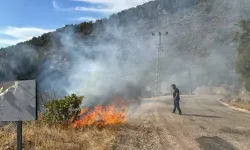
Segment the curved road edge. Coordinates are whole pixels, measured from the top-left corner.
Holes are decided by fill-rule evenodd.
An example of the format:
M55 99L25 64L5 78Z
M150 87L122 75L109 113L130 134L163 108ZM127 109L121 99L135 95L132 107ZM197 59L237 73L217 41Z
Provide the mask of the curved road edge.
M231 105L221 101L221 100L222 99L218 100L218 102L225 106L226 107L227 107L234 110L247 113L250 114L250 111L247 110L242 108L237 108L239 107L233 106Z

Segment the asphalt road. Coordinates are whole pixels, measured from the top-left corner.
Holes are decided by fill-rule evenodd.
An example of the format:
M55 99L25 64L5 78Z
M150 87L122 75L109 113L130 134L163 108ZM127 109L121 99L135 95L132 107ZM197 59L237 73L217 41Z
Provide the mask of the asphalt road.
M224 106L218 102L219 96L190 96L181 96L181 100L180 104L183 114L183 115L178 115L178 110L176 114L172 114L173 104L172 97L168 96L143 99L140 107L136 108L130 116L139 122L139 118L145 118L153 120L153 123L162 129L160 139L162 144L160 149L167 150L196 150L200 149L207 150L250 150L250 114L236 111Z

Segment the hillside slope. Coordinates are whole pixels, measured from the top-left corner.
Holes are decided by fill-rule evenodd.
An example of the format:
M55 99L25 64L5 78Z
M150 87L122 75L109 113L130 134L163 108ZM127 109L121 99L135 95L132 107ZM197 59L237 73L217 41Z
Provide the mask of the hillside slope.
M170 84L175 83L181 87L183 92L189 90L190 84L188 71L191 70L192 82L193 87L210 83L213 85L226 84L232 84L232 71L236 54L236 46L232 40L232 33L236 27L234 24L250 15L250 5L248 0L235 1L231 0L187 0L183 1L179 0L157 0L121 12L113 15L106 19L99 20L95 23L83 23L79 25L69 25L56 31L17 45L5 49L1 49L2 56L1 79L7 80L14 79L37 79L39 83L39 90L50 89L60 90L65 93L84 93L89 97L99 101L99 97L109 99L111 95L119 93L127 93L122 95L128 97L133 92L135 97L140 96L147 86L154 88L155 78L155 67L156 45L158 41L158 37L152 37L151 32L163 32L168 31L169 35L162 37L163 49L160 64L162 89L163 93Z

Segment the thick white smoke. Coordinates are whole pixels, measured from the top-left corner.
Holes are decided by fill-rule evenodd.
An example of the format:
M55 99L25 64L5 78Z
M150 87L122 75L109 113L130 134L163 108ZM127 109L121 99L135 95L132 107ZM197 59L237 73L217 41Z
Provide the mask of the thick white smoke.
M209 84L218 85L226 83L231 84L231 73L236 53L236 47L232 40L232 33L235 28L235 23L250 16L250 4L249 0L243 0L239 1L231 0L213 0L200 2L196 0L189 0L185 1L179 0L171 1L157 0L149 3L112 16L108 19L103 21L103 29L94 29L91 36L84 36L76 34L73 28L67 28L65 31L52 34L50 45L44 49L49 49L49 56L48 60L44 60L40 70L38 79L43 88L61 89L65 90L67 94L74 93L86 96L85 105L91 105L91 103L103 103L112 100L116 94L121 95L127 99L140 96L149 86L154 92L156 76L156 61L158 37L151 35L151 32L169 32L167 36L162 36L162 44L163 50L160 57L160 68L161 90L163 93L170 89L170 85L174 83L180 88L181 92L190 92L190 82L189 69L191 75L192 87ZM59 70L57 73L49 70Z
M170 35L162 36L163 53L161 51L160 66L161 91L165 92L170 89L170 84L175 83L184 92L190 92L190 87L194 88L201 85L212 83L214 85L218 85L226 83L230 84L231 75L229 73L233 66L234 58L236 53L231 34L235 27L235 23L246 16L250 12L245 9L249 4L247 0L240 2L232 1L214 1L200 3L194 6L195 1L176 1L176 3L157 1L138 7L137 13L130 14L130 10L119 17L122 18L127 17L125 25L121 24L118 16L113 15L104 25L105 31L100 32L97 37L87 40L76 37L73 29L69 29L58 35L61 43L61 48L71 60L71 64L65 72L68 80L67 85L62 85L68 94L74 93L86 96L87 104L91 101L101 103L112 99L112 95L121 94L131 97L131 95L138 96L149 87L154 91L155 86L156 74L155 70L158 38L151 35L151 30L157 34L158 30L162 32L168 31ZM140 10L147 10L151 13L144 17L138 17L136 21L132 15L140 14ZM190 84L190 73L192 83ZM155 11L151 8L157 8Z

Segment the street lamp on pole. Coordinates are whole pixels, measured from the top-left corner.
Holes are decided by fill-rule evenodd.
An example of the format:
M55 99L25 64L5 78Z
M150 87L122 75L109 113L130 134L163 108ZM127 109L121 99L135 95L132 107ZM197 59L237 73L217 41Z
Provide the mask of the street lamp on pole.
M159 32L158 31L159 40L157 52L156 65L156 86L155 95L159 95L160 93L160 86L161 88L160 83L160 63L159 65L160 59L160 53L162 50L162 35L168 35L168 34L167 30L165 33ZM152 36L155 36L156 35L153 31L152 34Z

